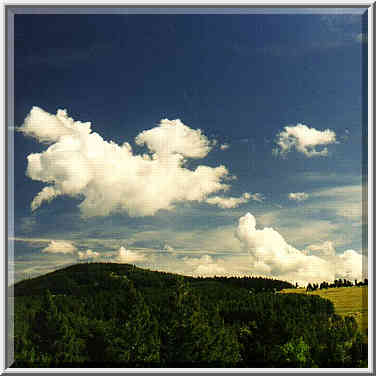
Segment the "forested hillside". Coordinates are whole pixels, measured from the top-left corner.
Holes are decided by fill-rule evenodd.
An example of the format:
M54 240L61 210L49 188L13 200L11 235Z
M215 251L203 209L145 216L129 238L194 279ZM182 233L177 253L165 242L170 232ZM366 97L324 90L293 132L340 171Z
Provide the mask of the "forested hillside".
M275 294L280 290L293 287L290 283L271 279L246 277L242 278L231 277L195 278L141 269L132 265L108 263L76 264L43 276L17 283L14 287L15 301L15 361L12 367L367 367L367 349L354 319L350 317L343 318L335 314L333 305L330 301L314 295L290 294Z

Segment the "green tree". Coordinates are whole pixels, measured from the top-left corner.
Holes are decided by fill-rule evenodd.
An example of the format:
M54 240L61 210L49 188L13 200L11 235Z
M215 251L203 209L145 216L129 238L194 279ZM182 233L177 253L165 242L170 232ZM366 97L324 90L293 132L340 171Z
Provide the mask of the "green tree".
M112 320L107 321L107 325L102 322L97 323L93 340L97 342L97 346L90 346L92 358L98 346L103 349L102 353L99 358L101 361L137 364L141 365L146 363L159 362L159 351L160 343L158 329L158 324L155 318L151 316L150 309L142 296L135 288L132 283L125 275L118 279L121 289L116 294L112 294L111 300L115 303L112 308L113 312ZM93 358L98 360L97 355Z
M223 364L236 363L240 360L239 351L239 346L233 333L225 328L222 320L217 312L211 312L210 319L208 312L201 307L198 297L194 295L192 290L182 279L178 279L175 294L171 297L169 311L166 324L162 330L162 343L161 356L164 363L168 364L207 364L212 363Z
M36 361L38 361L43 365L48 366L54 363L65 363L78 362L82 361L82 355L84 351L84 341L78 338L71 324L67 315L63 313L61 308L55 302L55 298L48 289L43 295L41 307L36 313L32 328L32 340L37 349Z
M295 338L289 341L280 347L280 353L281 363L287 366L292 367L312 367L312 362L310 356L310 349L308 344L304 342L303 337L298 337L300 338Z

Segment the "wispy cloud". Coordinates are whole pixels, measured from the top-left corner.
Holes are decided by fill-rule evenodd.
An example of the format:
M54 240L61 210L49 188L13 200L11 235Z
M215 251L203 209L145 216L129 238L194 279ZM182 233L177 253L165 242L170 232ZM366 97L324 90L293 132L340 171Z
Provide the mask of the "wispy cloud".
M250 197L250 199L254 201L261 202L265 200L265 195L264 195L260 193L254 193L252 194L251 192Z
M304 192L292 192L288 194L288 198L291 200L300 202L303 201L307 200L309 198L309 194L308 194Z
M365 33L358 33L359 34L356 34L354 39L356 39L354 40L360 43L367 43L368 41L368 35Z
M312 197L320 199L320 203L328 210L332 210L337 215L350 220L355 220L358 224L365 219L362 215L362 196L363 188L361 184L354 185L340 186L318 190L312 193Z
M52 239L40 238L35 238L29 237L31 238L23 237L9 237L9 240L16 241L26 242L33 243L49 243L53 240Z
M235 208L244 203L246 203L251 199L251 195L248 193L244 193L241 197L237 198L234 197L228 198L217 196L211 197L206 199L206 203L213 205L216 205L223 209L226 209Z
M309 196L309 200L304 201L304 205L300 205L290 206L278 209L269 210L263 210L259 215L259 222L265 226L269 226L274 223L278 225L278 230L298 246L304 247L310 244L332 240L336 246L343 248L346 246L358 249L362 248L362 231L361 226L366 224L365 212L363 212L364 206L362 202L362 184L344 184L342 183L355 181L351 179L337 179L335 176L333 181L334 185L327 187L306 192ZM326 183L330 180L330 176L324 177L317 176L317 183L322 184L322 179ZM309 181L316 181L316 176L309 174L307 177Z

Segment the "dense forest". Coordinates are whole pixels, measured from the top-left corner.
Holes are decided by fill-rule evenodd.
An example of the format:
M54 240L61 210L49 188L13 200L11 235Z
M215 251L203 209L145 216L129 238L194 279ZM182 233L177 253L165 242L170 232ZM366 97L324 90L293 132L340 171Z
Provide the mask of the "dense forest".
M250 277L239 278L233 277L196 278L146 270L127 264L101 263L88 263L75 265L35 278L19 282L14 286L15 306L15 329L14 333L15 361L13 367L246 367L367 367L368 349L354 319L350 317L343 318L335 314L333 303L316 295L277 293L281 289L293 287L290 283L273 279Z

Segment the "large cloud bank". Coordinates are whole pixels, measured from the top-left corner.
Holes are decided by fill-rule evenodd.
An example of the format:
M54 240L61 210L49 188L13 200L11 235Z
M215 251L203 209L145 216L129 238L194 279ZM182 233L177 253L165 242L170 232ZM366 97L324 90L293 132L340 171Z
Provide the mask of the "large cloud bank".
M353 250L348 250L340 255L336 254L332 243L328 241L322 244L312 245L305 251L301 251L288 244L281 234L272 228L256 229L256 218L252 214L248 213L240 218L236 231L236 235L241 242L244 249L249 252L250 262L250 272L273 276L283 279L304 283L308 281L315 282L325 281L330 281L341 278L351 279L351 280L364 278L362 267L362 255Z
M185 125L179 120L162 120L158 126L139 134L136 138L137 145L148 148L148 153L136 155L127 141L121 145L103 140L99 134L91 131L91 122L81 123L70 118L65 110L58 110L56 116L34 106L19 131L49 145L45 151L28 155L27 177L48 184L33 200L31 206L32 210L37 209L43 202L47 202L61 195L85 198L79 205L83 216L104 216L117 211L126 211L131 216L142 216L153 215L160 209L171 210L177 202L193 201L204 202L210 195L219 191L227 191L230 186L225 182L231 178L227 169L223 165L216 167L200 165L193 170L187 168L187 158L204 158L215 143L208 140L200 130L195 130Z
M276 146L273 150L273 154L284 157L289 152L294 149L299 152L310 158L319 156L323 157L328 155L328 151L327 146L317 151L317 147L334 143L336 142L336 135L334 131L328 129L321 131L303 124L298 124L295 126L285 126L283 130L277 134L276 141L275 140Z
M301 286L310 283L319 283L323 281L333 282L335 279L362 280L367 277L367 257L353 250L347 250L340 254L336 252L333 242L329 240L319 243L314 243L300 250L289 244L279 232L271 227L258 228L255 217L248 213L239 219L237 226L231 230L237 238L238 246L234 246L227 251L220 251L215 247L202 247L207 251L200 251L186 252L166 245L164 249L172 252L158 252L158 256L153 258L153 253L136 261L143 263L152 262L151 268L161 270L196 276L212 276L216 275L231 276L247 276L251 275L275 278L292 282L298 282ZM221 228L217 234L218 244L222 242L220 238ZM229 237L228 232L225 237Z
M333 242L329 240L317 243L313 243L300 250L289 244L279 232L271 227L258 228L255 217L251 214L247 213L239 219L237 225L228 230L237 237L236 242L229 246L227 251L213 245L200 247L206 251L174 248L167 244L161 249L130 250L116 244L116 252L107 250L113 248L112 243L105 242L101 245L96 241L91 243L101 247L103 251L99 253L88 249L84 252L77 251L78 258L82 260L94 260L101 259L117 263L128 263L152 269L197 276L212 276L216 275L233 276L260 276L276 278L304 285L310 282L319 283L323 281L331 282L335 279L362 280L367 277L367 257L350 248L342 253L337 253ZM52 240L42 253L64 253L61 260L76 254L77 248L72 242L59 240ZM230 237L230 232L225 232L223 228L219 228L215 235L217 244L221 244ZM56 254L52 262L56 263Z

